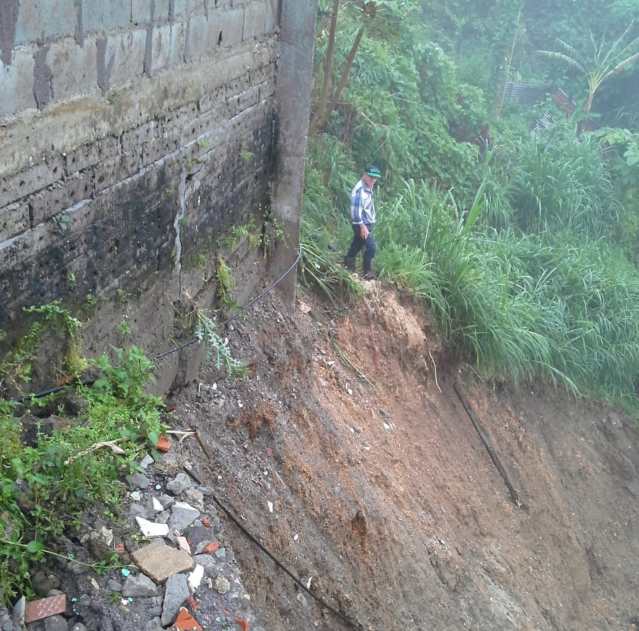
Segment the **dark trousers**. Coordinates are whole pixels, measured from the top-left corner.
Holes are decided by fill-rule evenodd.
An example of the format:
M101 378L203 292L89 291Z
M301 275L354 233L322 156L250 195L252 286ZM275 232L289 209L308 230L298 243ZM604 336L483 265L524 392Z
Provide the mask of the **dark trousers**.
M373 234L373 225L366 225L369 231L369 235L367 239L362 239L360 235L361 225L353 225L354 235L350 248L345 258L345 262L348 267L354 270L356 257L363 248L364 250L363 265L365 274L372 271L372 261L375 256L377 247Z

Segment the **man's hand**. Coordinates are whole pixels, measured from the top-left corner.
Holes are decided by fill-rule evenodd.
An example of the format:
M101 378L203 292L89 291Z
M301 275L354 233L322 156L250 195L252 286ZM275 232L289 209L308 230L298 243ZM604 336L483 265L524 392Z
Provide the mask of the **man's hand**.
M369 231L366 225L362 224L360 227L360 236L362 240L367 240L367 239L369 235Z

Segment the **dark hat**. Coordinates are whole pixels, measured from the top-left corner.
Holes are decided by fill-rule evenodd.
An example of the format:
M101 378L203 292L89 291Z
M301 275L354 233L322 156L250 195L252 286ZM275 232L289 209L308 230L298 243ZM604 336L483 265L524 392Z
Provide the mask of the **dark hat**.
M366 168L366 173L369 177L376 178L376 179L381 178L382 174L380 168L374 165L371 165Z

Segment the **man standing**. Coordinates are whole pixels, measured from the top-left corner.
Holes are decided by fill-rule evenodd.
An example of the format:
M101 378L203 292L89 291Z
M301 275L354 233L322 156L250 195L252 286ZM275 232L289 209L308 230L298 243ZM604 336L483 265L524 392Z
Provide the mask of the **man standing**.
M372 262L376 252L376 243L372 233L376 218L373 196L373 190L377 180L382 176L379 168L375 166L369 166L361 179L353 189L351 199L351 218L354 235L350 248L344 260L345 266L351 271L355 272L356 258L360 251L364 249L363 271L365 279L370 280L375 278L372 268Z

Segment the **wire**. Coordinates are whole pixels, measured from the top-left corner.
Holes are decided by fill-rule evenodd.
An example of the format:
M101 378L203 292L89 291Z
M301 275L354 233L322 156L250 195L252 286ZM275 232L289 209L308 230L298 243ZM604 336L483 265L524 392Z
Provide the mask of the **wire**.
M296 269L300 262L302 257L301 247L293 264L275 281L263 291L244 305L239 307L236 313L218 325L222 327L236 320L241 316L242 312L246 311L266 297L285 280ZM66 384L61 386L51 387L41 391L27 395L12 401L14 403L23 403L29 400L42 398L65 390L69 386ZM199 338L195 337L176 347L155 355L151 359L156 362L196 344L200 342ZM95 382L97 378L81 379L80 384L84 386L92 386Z

